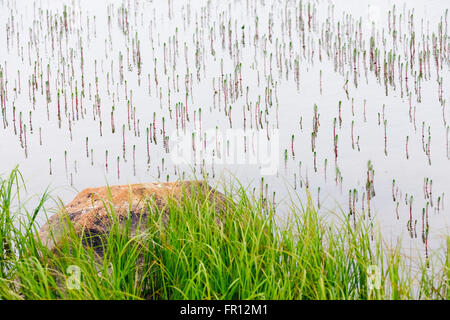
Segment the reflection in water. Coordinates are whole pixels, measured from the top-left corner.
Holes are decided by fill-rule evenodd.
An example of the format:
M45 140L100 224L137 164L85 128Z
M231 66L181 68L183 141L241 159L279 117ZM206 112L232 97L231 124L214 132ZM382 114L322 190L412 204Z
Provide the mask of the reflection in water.
M450 38L448 34L448 11L445 1L433 3L432 7L420 1L391 4L387 1L305 2L289 2L247 0L230 3L207 1L81 1L42 2L31 6L22 1L9 0L0 2L1 41L0 84L2 123L0 153L9 155L2 160L4 170L19 163L32 192L40 192L49 182L56 186L71 186L76 189L108 183L119 184L183 178L192 173L223 181L230 173L249 185L264 207L270 203L277 206L277 214L284 217L290 192L297 193L304 202L307 188L321 211L338 211L348 203L348 214L356 227L357 219L366 219L371 224L380 224L385 235L394 239L406 229L410 246L417 246L417 224L422 220L422 243L428 260L428 249L440 246L439 234L448 233L444 200L449 188L449 133L446 83L450 65ZM70 200L74 193L59 189L62 200Z

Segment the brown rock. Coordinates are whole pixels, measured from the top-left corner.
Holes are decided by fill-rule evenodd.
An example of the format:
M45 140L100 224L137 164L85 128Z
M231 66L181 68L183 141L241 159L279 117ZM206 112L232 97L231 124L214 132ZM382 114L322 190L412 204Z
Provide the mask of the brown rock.
M187 181L185 182L147 183L141 184L114 186L108 187L89 188L82 191L67 205L49 219L47 223L40 229L39 236L43 244L52 250L56 248L65 234L67 219L71 221L76 232L80 234L89 235L93 245L100 244L95 239L108 233L112 220L112 211L115 217L120 221L127 219L129 211L131 220L131 233L135 233L138 226L149 214L149 204L154 205L164 210L163 222L167 224L169 213L166 206L170 197L176 200L181 200L184 195L189 196L193 190L200 190L209 196L210 201L215 201L219 208L223 208L225 197L219 192L213 189L206 183L199 181ZM111 204L115 210L109 210Z

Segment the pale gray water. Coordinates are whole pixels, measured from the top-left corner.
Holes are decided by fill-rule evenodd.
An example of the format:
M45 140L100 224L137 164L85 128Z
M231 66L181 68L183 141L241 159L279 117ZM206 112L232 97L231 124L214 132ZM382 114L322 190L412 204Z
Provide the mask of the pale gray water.
M304 199L306 178L316 205L319 186L321 210L341 208L348 212L348 191L358 190L357 210L361 211L367 176L367 164L370 159L375 170L374 183L376 194L369 206L386 239L404 238L406 246L425 248L422 239L422 210L431 199L424 197L424 179L431 179L433 207L429 208L429 248L438 248L448 231L450 198L450 163L447 146L449 120L448 85L450 48L446 12L449 6L446 1L311 1L311 30L308 26L307 2L303 3L304 34L299 28L299 1L12 1L0 0L0 65L3 71L3 87L6 91L4 118L9 125L0 127L1 170L6 173L18 163L27 183L29 194L42 193L48 184L64 202L70 201L79 189L95 186L177 179L174 164L175 141L169 141L169 152L162 146L162 117L166 136L176 137L176 103L186 103L185 76L189 67L188 99L187 144L191 148L192 131L198 137L207 132L208 145L215 149L216 126L223 136L230 127L229 117L225 115L223 88L214 96L213 87L217 90L222 79L221 60L225 79L235 78L236 52L243 67L236 72L238 88L243 87L235 102L228 98L227 109L231 105L232 128L244 143L239 131L244 129L243 108L246 107L246 131L266 136L267 129L279 129L275 152L279 165L277 174L264 176L264 192L268 183L267 201L272 201L274 192L280 218L287 212L282 202L287 199L287 186ZM401 98L398 63L394 62L394 81L396 90L389 84L386 97L383 76L384 53L392 49L392 37L388 29L388 12L394 4L396 8L397 30L402 13L401 30L396 51L405 63L404 51L409 55L410 37L407 18L414 8L415 45L415 71L419 71L419 55L423 47L423 34L431 52L429 69L421 84L421 103L417 101L413 77L409 73L408 86L411 92L412 122L409 116L409 100L405 93ZM354 28L361 16L362 37L355 42L359 55L358 88L354 84L353 69L347 60L343 73L335 72L333 58L338 20L342 28L347 17ZM226 165L206 165L206 171L217 180L231 173L245 183L251 183L258 197L261 189L261 163L268 159L262 157L255 164L230 162ZM375 31L376 46L380 51L381 73L379 82L371 71L365 76L362 50L367 49L366 63L368 67L372 25ZM438 35L441 18L444 50L439 59L444 108L438 98L438 87L432 43L433 34ZM338 166L343 181L336 183L333 137L333 118L339 119L338 104L342 100L341 127L337 122L338 148ZM311 134L313 130L314 104L318 106L319 126L315 143L317 173L314 168L314 156L311 146ZM149 143L150 165L147 164L147 130L156 113L157 143ZM412 214L417 223L417 238L410 239L407 229L411 206L404 199L413 195ZM128 11L129 34L125 36L119 24L121 7ZM19 112L26 126L27 158L20 142ZM422 121L425 125L425 145L431 132L430 164L422 146ZM355 28L348 35L342 34L341 44L354 50ZM34 73L35 61L38 79L34 107L29 81ZM83 45L85 96L81 101L81 61L80 38ZM50 68L50 87L49 120L47 116L46 92L47 64ZM326 53L324 44L327 18L330 24L330 58ZM259 95L262 127L256 132L255 110ZM47 11L49 19L58 17L58 32L52 32L47 24ZM139 83L136 49L138 39L142 66ZM64 5L68 7L68 34L62 24ZM265 87L272 91L272 106L265 106ZM100 116L96 104L95 60L97 69ZM398 202L398 220L392 193L393 178ZM299 89L295 79L295 59L299 60ZM188 165L177 165L188 174L194 164L192 158ZM123 55L123 82L120 81L119 54ZM58 89L60 93L61 129L58 123ZM123 157L123 125L125 125L126 162ZM115 134L111 129L111 111L114 104ZM128 126L128 100L134 109ZM229 52L229 26L233 47L233 57ZM383 105L387 136L385 156ZM254 39L256 17L258 17L258 41ZM222 49L221 24L224 23L225 41ZM348 98L343 88L348 71ZM322 62L319 61L319 38L322 42ZM14 131L13 105L15 110L17 135ZM120 179L117 173L117 157L120 157ZM164 64L164 42L166 46L166 75ZM211 54L211 29L215 56ZM19 70L21 91L14 93L19 81ZM108 173L104 166L108 149ZM407 135L409 160L405 157ZM135 146L135 175L133 163L133 145ZM269 16L273 22L269 39ZM294 159L291 146L292 134L294 138ZM327 180L323 169L327 158ZM437 210L438 196L444 199ZM29 131L31 110L33 132ZM353 120L354 124L353 148L351 134ZM158 82L155 84L155 57ZM178 47L174 65L174 45ZM322 72L322 94L320 90L320 72ZM76 120L76 95L79 109ZM383 34L387 40L384 46L381 40ZM282 64L281 75L279 64L280 51ZM88 140L88 158L86 154L86 136ZM69 118L73 132L70 139ZM253 149L248 139L247 151ZM42 146L38 131L42 129ZM221 152L226 153L225 140ZM273 58L270 72L270 53ZM101 137L99 117L102 121ZM242 46L242 29L245 41ZM267 86L269 74L272 80Z

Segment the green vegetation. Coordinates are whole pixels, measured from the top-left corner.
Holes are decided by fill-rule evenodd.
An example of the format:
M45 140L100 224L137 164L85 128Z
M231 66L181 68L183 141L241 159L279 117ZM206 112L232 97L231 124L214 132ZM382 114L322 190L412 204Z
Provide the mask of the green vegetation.
M0 179L0 299L412 299L449 299L450 263L448 249L436 254L442 261L440 268L433 269L434 263L411 262L402 255L398 247L392 250L385 248L378 234L372 235L362 218L358 223L344 215L335 224L318 215L310 199L304 208L292 207L291 221L284 228L275 223L273 210L260 205L242 186L232 187L224 192L228 200L225 206L226 214L221 214L218 205L207 200L208 196L201 192L195 192L180 203L172 199L166 209L170 218L164 223L163 210L159 210L148 200L149 218L141 232L132 235L129 223L113 222L111 231L102 244L103 256L98 256L94 247L85 245L68 222L67 236L55 252L49 251L36 236L37 227L33 220L42 209L48 195L44 194L38 207L29 214L23 212L19 195L23 181L19 172L15 170L5 179ZM71 265L81 269L80 289L68 289L66 280L72 280ZM372 289L369 275L374 267L378 268L380 275L380 287ZM105 198L105 207L114 217L114 209Z

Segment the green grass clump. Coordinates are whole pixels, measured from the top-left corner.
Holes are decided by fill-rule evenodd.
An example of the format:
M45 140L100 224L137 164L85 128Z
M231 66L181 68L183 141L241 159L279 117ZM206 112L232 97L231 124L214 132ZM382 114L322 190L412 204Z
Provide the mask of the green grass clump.
M34 221L37 214L43 210L47 194L40 199L38 207L29 215L20 204L19 187L23 180L16 168L7 179L0 179L0 299L412 299L449 299L449 250L437 254L443 259L442 268L434 269L421 264L415 273L409 261L401 255L399 247L393 249L385 248L378 233L373 238L362 218L357 224L345 215L334 225L318 215L310 198L306 206L301 208L292 206L290 220L285 228L276 223L273 209L262 206L242 186L229 188L225 193L226 203L210 201L211 196L194 184L188 188L198 188L179 200L171 199L165 208L159 209L148 199L148 219L142 219L137 233L131 232L130 219L119 222L114 219L114 208L109 199L104 199L105 208L113 219L110 233L97 241L97 248L86 244L86 238L76 232L68 219L65 236L55 251L48 250L36 235L37 227ZM372 270L379 271L379 282L370 280ZM80 272L79 283L74 280L74 265ZM74 282L80 286L71 287Z

